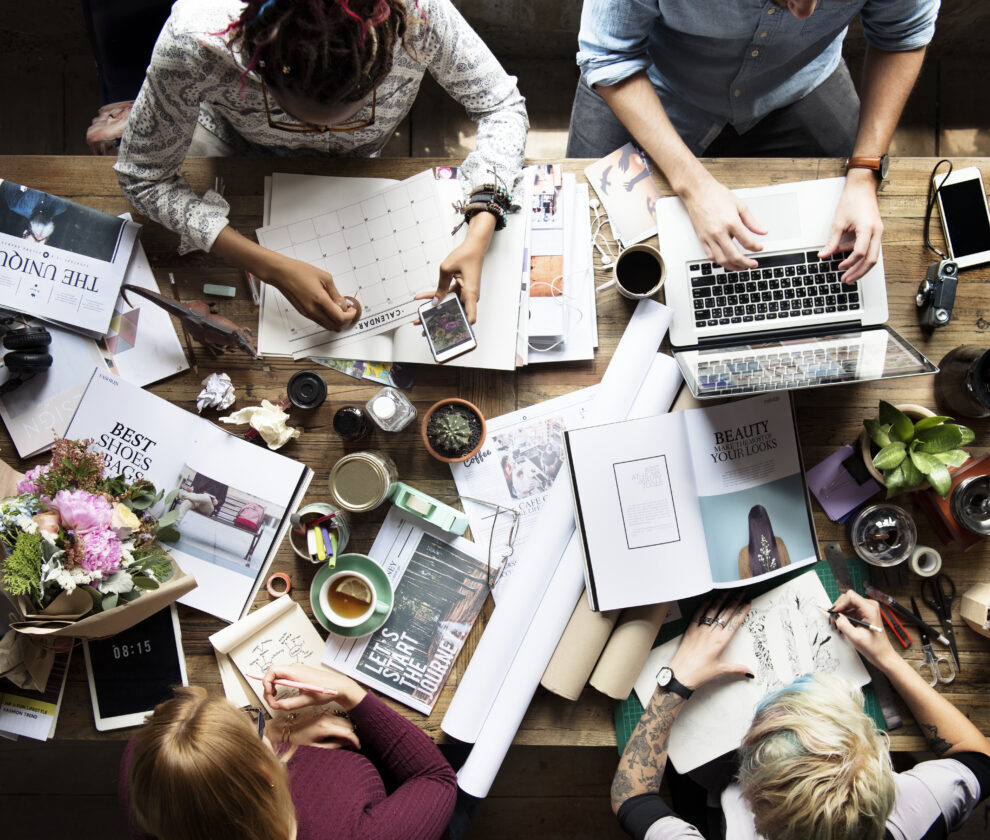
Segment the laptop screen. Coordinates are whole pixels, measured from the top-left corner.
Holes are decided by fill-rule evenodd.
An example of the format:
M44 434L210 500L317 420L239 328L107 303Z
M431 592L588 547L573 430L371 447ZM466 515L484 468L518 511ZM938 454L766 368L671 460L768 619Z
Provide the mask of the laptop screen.
M764 341L723 347L680 351L675 354L685 379L696 397L701 398L797 389L908 376L937 372L938 368L890 328L884 325L879 327L853 330L809 338Z

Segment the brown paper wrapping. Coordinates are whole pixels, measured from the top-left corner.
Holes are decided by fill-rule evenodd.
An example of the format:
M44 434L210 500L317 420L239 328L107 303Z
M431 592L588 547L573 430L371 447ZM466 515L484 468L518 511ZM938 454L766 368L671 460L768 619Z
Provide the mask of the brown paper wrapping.
M541 680L541 685L548 690L566 699L575 700L580 696L619 616L620 610L595 612L590 609L586 595L582 592Z
M630 608L624 610L590 678L590 685L613 699L622 700L627 698L644 665L668 610L667 603Z

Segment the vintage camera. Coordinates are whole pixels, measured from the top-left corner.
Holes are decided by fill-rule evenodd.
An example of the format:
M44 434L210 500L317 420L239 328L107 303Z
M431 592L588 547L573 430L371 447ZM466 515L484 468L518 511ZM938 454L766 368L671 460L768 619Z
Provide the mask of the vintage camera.
M0 395L9 393L34 376L49 369L54 361L48 350L52 337L48 330L42 327L24 325L16 315L0 310L0 334L4 334L3 341L4 354L2 358L2 364L10 374L0 385Z
M957 284L958 267L955 261L947 259L929 265L925 278L919 286L916 298L916 304L919 310L919 317L922 327L929 330L947 325L951 318Z

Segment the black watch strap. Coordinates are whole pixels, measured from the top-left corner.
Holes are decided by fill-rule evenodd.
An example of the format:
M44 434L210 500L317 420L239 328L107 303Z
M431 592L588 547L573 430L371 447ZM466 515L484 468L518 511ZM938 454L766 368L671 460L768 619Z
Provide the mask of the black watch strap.
M657 674L657 679L658 685L662 690L672 692L686 700L690 698L694 692L694 690L684 685L676 679L672 671L668 666L664 666Z

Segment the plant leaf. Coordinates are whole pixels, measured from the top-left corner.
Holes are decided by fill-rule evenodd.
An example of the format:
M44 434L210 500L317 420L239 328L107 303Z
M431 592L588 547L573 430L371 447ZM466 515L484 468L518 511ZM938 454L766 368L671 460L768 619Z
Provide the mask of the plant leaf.
M168 542L177 542L180 537L179 531L172 525L164 527L159 527L154 534L159 541Z
M935 416L920 418L915 424L915 432L934 427L948 421L951 421L953 418L946 416L935 415Z
M919 487L925 482L926 478L918 469L910 458L905 458L901 465L904 472L905 480L905 489Z
M929 483L940 495L944 499L947 497L951 486L951 478L947 467L939 462L937 467L930 472L928 476Z
M93 601L94 610L100 608L103 596L95 587L85 584L84 584L79 587L88 593Z
M116 606L118 601L118 597L117 593L110 593L102 598L102 610L106 611Z
M956 448L962 445L962 434L959 426L950 424L923 430L917 434L921 443L918 448L921 452L932 453L941 452Z
M171 491L166 495L164 496L163 503L166 508L170 506L177 496L179 491L176 489Z
M914 435L914 425L909 417L891 404L880 400L879 417L880 423L890 424L892 437L905 442L911 440Z
M864 425L871 439L878 447L882 448L892 443L889 435L890 427L880 423L876 418L864 419Z
M884 478L887 489L886 497L890 498L903 491L906 485L906 476L902 463L889 472L884 474Z
M906 451L906 447L904 443L896 440L879 451L872 461L877 469L885 472L898 466L905 457Z
M961 446L969 445L975 438L975 433L968 427L956 424L951 424L952 427L959 429L962 435Z
M910 458L916 468L926 476L939 467L945 465L932 455L921 451L911 451Z
M933 456L949 467L959 467L969 459L970 455L964 451L959 449L953 449L945 452L934 453Z
M135 577L133 581L135 588L141 590L154 590L159 588L159 583L152 578L140 576L141 577Z
M164 514L163 516L158 519L158 524L159 528L170 526L178 519L180 512L178 509L174 509Z

